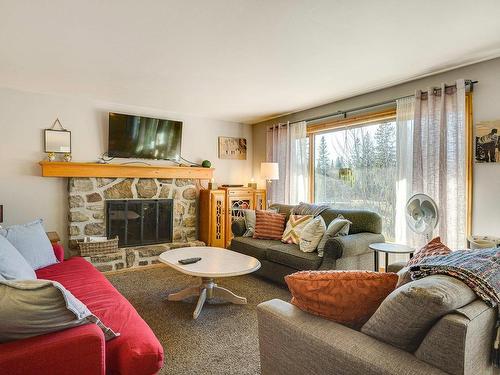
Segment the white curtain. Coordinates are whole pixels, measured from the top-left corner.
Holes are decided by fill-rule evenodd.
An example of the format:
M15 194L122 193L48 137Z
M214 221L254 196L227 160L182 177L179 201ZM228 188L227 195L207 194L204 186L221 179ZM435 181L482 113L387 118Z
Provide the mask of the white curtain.
M416 246L415 238L406 223L405 208L407 200L411 197L413 190L413 132L415 108L415 96L404 98L397 100L396 121L396 160L397 158L396 199L395 236L396 242Z
M439 210L439 222L435 235L440 235L443 243L452 248L463 248L466 243L466 151L465 112L465 80L458 80L455 87L447 87L442 83L440 91L429 89L426 94L419 91L416 92L413 140L413 192L422 192L429 195L435 200Z
M279 124L268 130L267 137L267 162L278 162L280 176L279 180L273 181L268 189L268 199L273 203L296 204L300 202L309 200L309 155L308 140L306 132L306 122Z

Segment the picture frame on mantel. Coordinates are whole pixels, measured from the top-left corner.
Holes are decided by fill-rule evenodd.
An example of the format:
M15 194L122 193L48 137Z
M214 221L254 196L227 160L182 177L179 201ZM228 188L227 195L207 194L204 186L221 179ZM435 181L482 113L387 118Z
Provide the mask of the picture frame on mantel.
M247 142L246 138L226 137L220 136L218 139L218 153L219 159L247 160Z
M71 131L66 130L62 125L58 119L56 119L53 124L51 128L44 130L44 147L45 153L67 154L71 154ZM60 129L54 129L58 125Z

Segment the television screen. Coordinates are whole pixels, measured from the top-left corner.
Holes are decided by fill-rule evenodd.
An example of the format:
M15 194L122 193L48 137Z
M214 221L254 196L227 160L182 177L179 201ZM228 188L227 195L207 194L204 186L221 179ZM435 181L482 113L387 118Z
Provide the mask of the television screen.
M108 150L108 156L112 157L129 158L159 159L166 160L179 160L181 152L182 122L169 120L114 113L109 113Z

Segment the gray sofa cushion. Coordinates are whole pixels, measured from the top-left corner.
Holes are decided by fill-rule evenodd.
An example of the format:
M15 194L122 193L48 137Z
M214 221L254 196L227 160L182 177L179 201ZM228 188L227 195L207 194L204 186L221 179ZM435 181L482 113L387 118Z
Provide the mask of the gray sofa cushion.
M298 245L294 244L288 244L280 243L269 247L266 253L266 258L270 261L278 263L292 268L298 270L314 270L318 269L323 259L319 257L316 252L310 253L305 253L300 250Z
M404 350L412 352L416 350L427 333L436 322L441 317L475 300L477 295L466 285L453 277L441 275L434 275L410 282L396 289L383 301L379 308L362 328L362 332Z
M270 247L281 243L280 241L272 240L254 239L250 237L234 237L231 242L230 249L256 258L260 260L266 259L266 250Z

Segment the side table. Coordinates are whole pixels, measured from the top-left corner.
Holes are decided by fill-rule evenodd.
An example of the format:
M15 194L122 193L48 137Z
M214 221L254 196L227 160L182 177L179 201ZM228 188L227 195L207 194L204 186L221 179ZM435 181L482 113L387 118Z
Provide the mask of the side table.
M389 254L409 254L411 260L415 251L415 249L409 246L401 244L391 243L374 243L369 245L369 247L374 253L374 269L377 273L379 270L379 253L385 253L385 272L387 272L388 263L389 259Z

